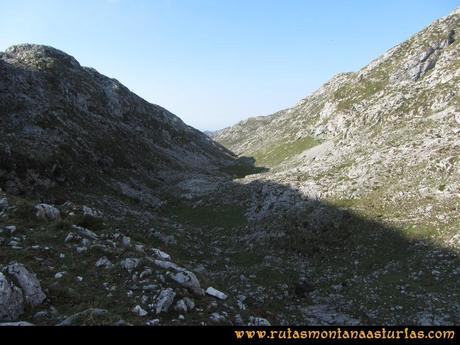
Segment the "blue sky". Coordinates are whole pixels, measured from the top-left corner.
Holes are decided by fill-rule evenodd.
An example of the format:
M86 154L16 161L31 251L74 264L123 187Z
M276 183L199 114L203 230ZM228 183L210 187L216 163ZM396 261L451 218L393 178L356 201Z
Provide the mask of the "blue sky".
M84 65L94 67L102 73L119 80L133 91L151 102L165 107L179 116L187 123L202 130L222 128L250 116L266 115L293 105L319 87L336 73L358 70L393 46L403 41L436 19L447 14L460 5L459 0L310 0L73 0L0 0L0 52L11 45L21 43L37 43L50 45L65 51L74 56Z

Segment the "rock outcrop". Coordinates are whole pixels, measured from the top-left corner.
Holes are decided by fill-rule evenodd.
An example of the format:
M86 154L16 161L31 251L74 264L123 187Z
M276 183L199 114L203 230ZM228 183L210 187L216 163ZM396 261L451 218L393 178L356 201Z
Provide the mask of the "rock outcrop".
M46 298L45 294L42 290L40 283L35 274L30 272L24 265L16 262L12 262L3 269L4 273L0 272L0 321L13 321L23 314L26 306L32 307L36 307L42 304Z

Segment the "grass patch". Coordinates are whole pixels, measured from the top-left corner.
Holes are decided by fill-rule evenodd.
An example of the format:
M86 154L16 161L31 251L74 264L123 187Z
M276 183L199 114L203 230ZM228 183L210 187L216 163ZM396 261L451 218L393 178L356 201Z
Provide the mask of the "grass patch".
M320 141L312 137L308 136L292 142L286 143L277 143L268 149L261 151L256 151L253 155L256 160L257 164L265 166L273 167L279 165L287 159L299 154L311 148L320 144Z
M225 229L247 225L247 219L245 214L245 210L243 207L236 205L221 205L216 207L208 206L199 206L193 207L189 204L182 202L175 202L164 210L165 216L175 217L180 223L198 227L221 227Z

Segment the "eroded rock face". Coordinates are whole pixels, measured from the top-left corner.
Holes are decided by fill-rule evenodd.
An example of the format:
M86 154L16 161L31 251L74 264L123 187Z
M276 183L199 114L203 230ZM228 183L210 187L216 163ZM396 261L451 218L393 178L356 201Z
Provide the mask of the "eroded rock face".
M24 295L25 303L33 307L37 306L43 303L46 298L45 294L42 290L40 283L35 274L27 270L24 265L14 262L9 264L6 268L6 272L12 277L13 277L22 290Z
M24 311L24 302L23 295L22 291L11 282L7 280L4 274L0 272L0 321L9 321L16 320Z

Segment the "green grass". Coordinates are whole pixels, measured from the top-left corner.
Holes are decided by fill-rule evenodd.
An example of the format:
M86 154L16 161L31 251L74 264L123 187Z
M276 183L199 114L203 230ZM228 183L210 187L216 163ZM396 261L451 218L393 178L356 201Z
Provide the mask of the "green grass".
M308 136L292 142L286 143L277 142L268 149L262 151L258 151L253 154L257 164L264 166L273 167L279 165L287 159L299 154L302 152L320 144L320 141L312 137Z
M225 229L236 227L243 226L247 223L247 219L245 215L245 210L243 207L236 205L220 205L215 207L211 206L199 206L195 207L183 202L176 202L173 203L163 211L166 216L170 216L176 218L180 223L197 227L221 227Z

